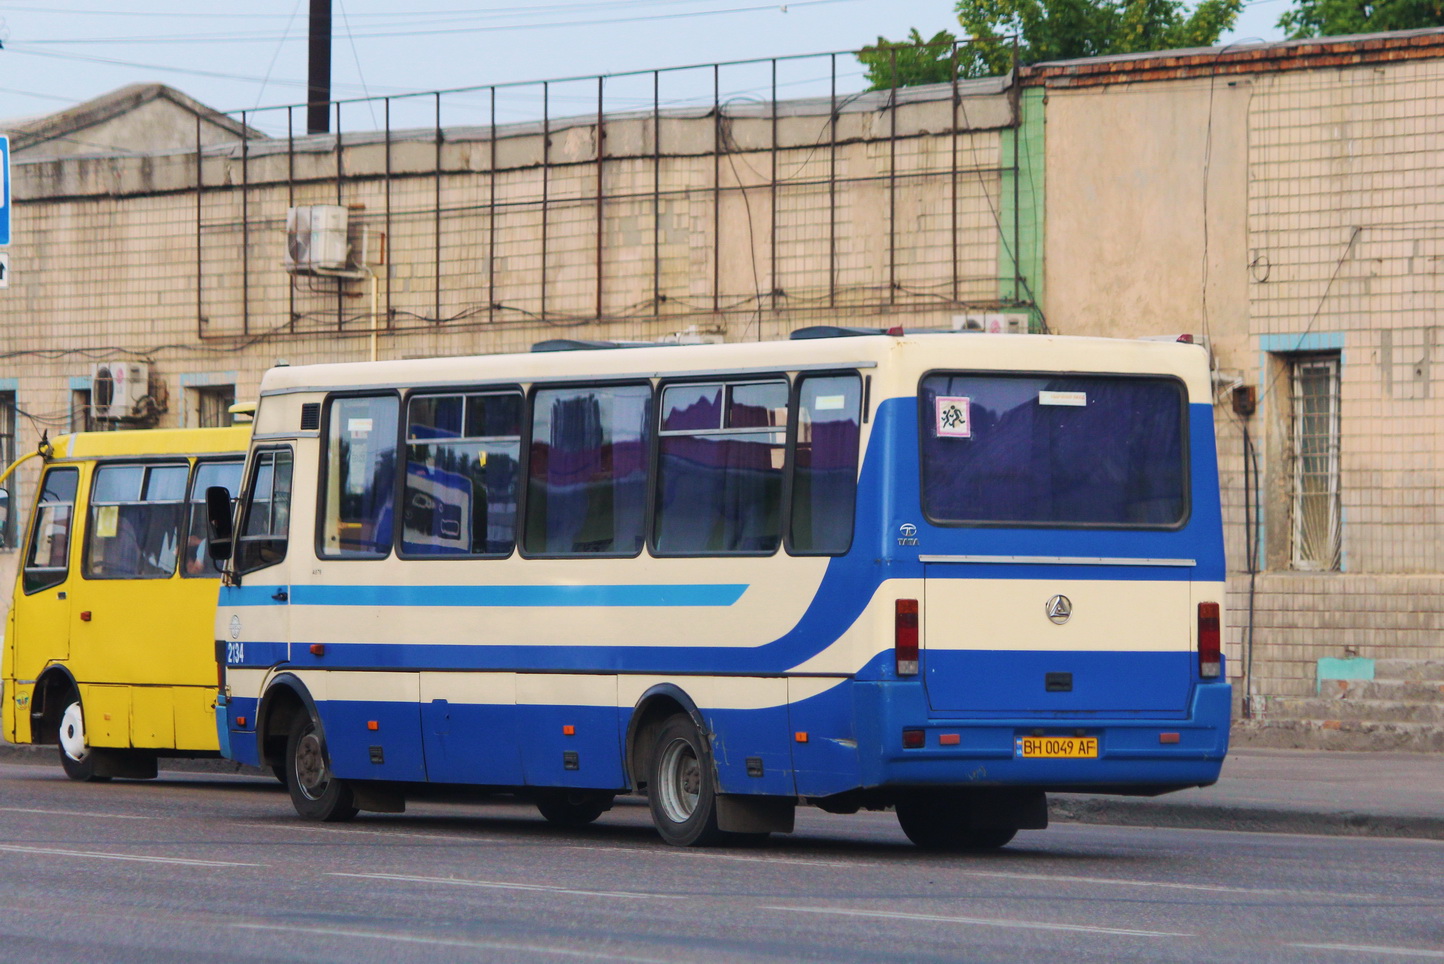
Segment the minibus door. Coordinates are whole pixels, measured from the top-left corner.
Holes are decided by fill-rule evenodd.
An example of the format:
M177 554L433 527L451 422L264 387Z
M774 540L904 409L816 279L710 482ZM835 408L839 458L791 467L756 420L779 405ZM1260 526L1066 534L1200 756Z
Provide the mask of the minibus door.
M76 506L80 469L76 466L50 467L43 477L25 551L19 598L14 601L13 673L17 680L34 680L47 664L68 660L70 653L70 624L72 577L72 545L78 547L79 526Z
M242 492L230 567L219 592L217 619L218 654L228 668L272 666L287 661L290 636L290 568L286 563L292 487L292 450L287 446L256 450Z

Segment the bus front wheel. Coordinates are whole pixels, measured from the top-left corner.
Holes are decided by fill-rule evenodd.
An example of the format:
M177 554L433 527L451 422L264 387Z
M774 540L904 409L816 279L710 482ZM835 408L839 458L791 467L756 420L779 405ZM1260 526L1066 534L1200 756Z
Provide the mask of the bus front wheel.
M96 773L96 755L86 739L83 710L79 699L73 697L63 711L59 725L57 740L61 762L66 774L70 779L82 782L99 782L110 780L110 776L101 776Z
M352 819L358 812L352 792L345 782L333 776L318 723L302 715L292 728L287 740L285 762L286 783L295 808L302 817L323 822L340 822Z
M672 717L662 726L653 752L648 792L649 805L656 829L667 843L679 846L707 846L722 842L726 835L718 828L715 777L710 758L701 733L690 717L679 714Z
M966 797L943 793L934 793L898 800L895 810L901 829L913 843L922 849L936 851L983 851L999 849L1011 841L1017 833L1016 828L1006 827L973 828L969 824L969 804Z

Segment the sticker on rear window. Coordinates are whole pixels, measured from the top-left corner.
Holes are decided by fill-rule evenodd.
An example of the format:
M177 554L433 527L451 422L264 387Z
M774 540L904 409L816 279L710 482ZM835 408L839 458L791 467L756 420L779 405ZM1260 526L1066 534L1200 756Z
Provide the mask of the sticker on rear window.
M970 397L960 396L938 396L935 400L935 437L964 438L971 438L970 407Z
M1054 391L1040 390L1038 397L1039 405L1087 407L1087 392L1075 391Z

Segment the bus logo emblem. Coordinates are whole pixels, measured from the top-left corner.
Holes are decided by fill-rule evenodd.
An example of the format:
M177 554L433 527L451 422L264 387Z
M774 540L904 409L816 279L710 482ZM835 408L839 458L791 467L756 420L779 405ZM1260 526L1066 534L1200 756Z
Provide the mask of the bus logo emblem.
M919 542L917 535L918 530L916 525L912 524L901 524L898 529L897 545L902 546L917 546Z
M233 615L230 621L229 628L230 634L232 639L239 639L241 632L241 623L238 615Z
M1058 625L1062 625L1068 621L1072 613L1072 602L1066 595L1056 594L1046 602L1046 612L1050 621Z

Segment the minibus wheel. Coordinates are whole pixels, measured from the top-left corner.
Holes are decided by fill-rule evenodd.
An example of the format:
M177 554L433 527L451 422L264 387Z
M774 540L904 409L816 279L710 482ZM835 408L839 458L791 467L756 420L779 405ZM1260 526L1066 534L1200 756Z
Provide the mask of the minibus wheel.
M297 719L288 736L285 754L285 780L296 811L305 818L325 822L338 822L350 820L359 812L348 784L333 776L320 728L317 723L304 714Z
M648 794L649 805L656 829L667 843L679 846L706 846L722 842L726 835L718 829L715 775L707 748L700 732L689 716L678 713L666 721L659 732L652 757Z
M77 694L71 693L59 722L57 743L60 757L65 773L70 779L82 782L101 782L109 780L109 776L96 775L96 755L86 740L83 710Z
M902 830L914 844L923 849L937 851L984 851L1002 848L1016 836L1016 828L1002 827L970 828L967 800L945 793L934 793L900 799L895 806L896 815Z

